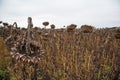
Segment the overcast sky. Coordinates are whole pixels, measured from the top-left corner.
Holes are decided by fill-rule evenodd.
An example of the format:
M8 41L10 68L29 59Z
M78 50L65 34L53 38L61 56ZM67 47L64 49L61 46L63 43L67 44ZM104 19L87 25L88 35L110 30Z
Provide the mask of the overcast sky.
M42 22L47 21L51 22L50 23L50 24L54 24L58 27L63 27L64 25L66 26L73 23L73 24L77 24L78 26L79 27L84 24L87 24L92 25L96 27L107 27L120 26L120 0L0 0L0 20L5 21L3 22L8 22L12 24L15 20L18 24L18 26L25 27L27 26L27 17L32 17L34 26L43 27Z

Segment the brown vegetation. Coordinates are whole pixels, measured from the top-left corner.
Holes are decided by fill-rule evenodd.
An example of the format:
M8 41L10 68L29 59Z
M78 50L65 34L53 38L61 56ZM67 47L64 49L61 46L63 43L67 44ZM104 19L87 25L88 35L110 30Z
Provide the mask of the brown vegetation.
M55 25L53 23L51 26L51 29L55 29Z
M119 68L120 61L119 63L120 57L120 40L117 36L116 38L116 33L119 34L119 30L106 28L104 29L98 29L97 28L93 35L89 33L94 32L93 31L93 27L91 26L85 25L80 29L76 29L77 26L73 24L67 27L67 31L66 29L53 29L55 30L47 29L43 29L37 28L33 30L31 27L32 22L31 18L29 22L28 20L28 29L24 28L19 30L17 27L15 30L19 33L13 33L15 29L13 29L11 34L9 35L7 34L8 30L5 28L1 28L0 31L4 30L4 34L0 33L3 37L5 36L4 40L6 40L7 45L10 51L9 58L12 59L8 61L10 61L10 65L9 65L5 68L10 75L14 77L14 80L119 80L120 78L120 66ZM4 41L0 41L0 46L1 44ZM35 36L37 37L30 37L31 35ZM70 36L69 33L73 33ZM88 33L88 34L82 34L84 33ZM0 48L1 49L3 45ZM3 52L6 53L8 52Z
M74 29L78 26L74 24L70 24L72 25L67 26L67 31L70 32L72 32L76 30Z
M117 29L116 32L116 36L115 34L116 39L120 39L120 29Z
M14 22L13 25L13 27L17 28L18 27L16 22Z
M86 25L82 25L81 27L81 31L85 33L92 33L94 28L92 27L94 26Z
M49 24L49 22L45 21L44 23L43 21L43 24L45 27L46 30L46 26L50 25Z

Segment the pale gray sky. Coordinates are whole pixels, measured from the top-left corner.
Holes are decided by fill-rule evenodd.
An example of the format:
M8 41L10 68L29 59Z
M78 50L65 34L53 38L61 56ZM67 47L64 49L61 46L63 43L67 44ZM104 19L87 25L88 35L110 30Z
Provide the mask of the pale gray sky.
M58 27L62 27L73 23L73 24L77 24L79 28L82 24L87 24L92 25L96 27L107 27L120 26L120 0L0 0L0 20L7 22L12 23L15 21L17 22L19 26L26 27L27 25L27 17L29 17L29 16L33 18L33 22L34 26L38 26L43 27L42 22L47 21L51 22L50 23L50 24L54 24Z

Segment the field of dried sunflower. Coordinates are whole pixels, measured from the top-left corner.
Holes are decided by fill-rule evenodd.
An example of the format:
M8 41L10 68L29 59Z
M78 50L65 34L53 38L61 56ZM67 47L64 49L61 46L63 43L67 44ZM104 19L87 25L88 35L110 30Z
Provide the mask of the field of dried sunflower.
M36 54L35 55L36 51L32 55L28 55L33 57L31 58L27 58L23 56L19 58L19 57L16 56L18 55L10 56L9 52L6 48L5 44L3 42L3 38L0 38L0 76L5 75L6 75L5 72L7 72L7 76L9 73L9 77L13 76L11 80L120 80L120 46L119 31L117 35L116 33L116 29L112 28L98 29L94 29L94 31L88 30L90 29L84 31L80 29L76 29L76 25L71 24L70 26L69 26L65 29L54 29L52 26L52 29L48 29L32 28L32 40L37 41L36 45L40 44L42 46L42 50ZM21 29L19 30L20 34L18 34L17 33L17 38L21 37L23 38L19 40L23 40L25 37L24 35L20 35L24 33L22 32L27 32L27 29ZM23 51L25 51L23 46L19 52L21 54L28 54ZM39 60L38 56L36 57L37 54L42 54L42 55ZM6 59L5 54L8 53L7 56L8 61L4 60ZM22 46L22 42L23 41L19 42ZM30 41L29 39L26 40ZM20 49L20 46L19 48L16 49ZM92 29L92 28L93 27L89 28ZM37 48L33 49L36 50L36 49ZM31 47L26 47L29 48Z

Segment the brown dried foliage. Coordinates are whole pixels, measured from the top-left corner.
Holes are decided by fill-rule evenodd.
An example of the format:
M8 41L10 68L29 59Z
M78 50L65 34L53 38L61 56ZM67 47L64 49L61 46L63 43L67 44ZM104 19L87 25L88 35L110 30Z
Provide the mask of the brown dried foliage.
M81 31L85 33L92 33L94 28L92 27L94 26L86 25L82 25L81 27Z
M42 33L40 34L36 32L34 35L32 31L32 35L36 36L33 40L31 38L29 42L31 44L29 48L33 53L34 54L29 55L26 54L25 45L26 41L27 43L26 36L27 35L22 35L22 33L19 34L16 40L11 40L17 45L14 45L14 48L11 44L12 50L11 48L12 53L10 53L11 57L11 66L9 66L9 70L8 71L14 76L16 80L22 80L24 77L24 80L32 80L37 78L39 80L45 80L49 79L56 80L119 80L120 78L120 66L119 68L120 61L119 63L120 57L120 40L116 38L114 33L120 33L114 29L98 29L93 33L95 34L90 34L93 30L94 29L87 26L82 28L82 33L80 29L75 29L76 27L72 25L72 29L70 26L70 32L75 32L75 34L70 35L68 34L68 30L64 29L57 29L53 30L49 29L44 30L42 29L36 30ZM21 28L20 32L24 31ZM87 34L82 34L84 33L89 33ZM28 31L26 30L25 30L26 33ZM43 52L43 56L41 56L42 54ZM11 42L10 40L9 43Z
M10 24L3 22L4 27L5 26L8 26Z
M72 32L76 30L74 29L78 26L74 24L70 24L72 25L67 26L67 31L70 32Z
M44 22L43 23L44 26L48 26L49 24L50 23L46 21Z
M120 29L118 29L117 28L116 33L115 35L116 39L120 39Z
M55 25L53 24L49 26L51 26L51 29L55 29Z

